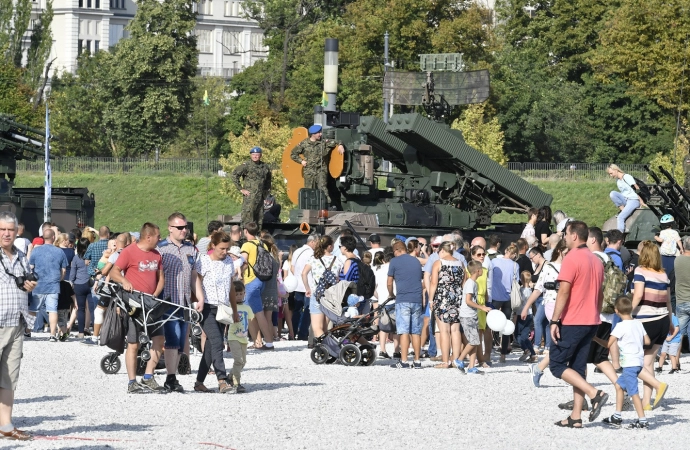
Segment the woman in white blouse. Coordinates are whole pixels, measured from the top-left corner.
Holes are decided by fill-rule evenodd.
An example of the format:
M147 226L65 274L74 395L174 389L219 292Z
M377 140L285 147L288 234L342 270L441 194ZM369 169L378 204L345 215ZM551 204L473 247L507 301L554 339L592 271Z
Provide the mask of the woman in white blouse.
M625 234L625 220L641 205L640 198L636 192L639 189L633 176L626 174L616 164L611 164L607 170L609 176L617 180L617 187L620 192L614 191L610 191L610 197L613 202L620 211L617 217L617 229Z
M239 321L235 296L235 292L232 281L234 269L232 258L228 257L228 252L231 242L230 234L220 231L213 233L209 247L212 251L206 255L201 255L195 264L191 278L197 301L196 308L202 315L201 325L207 337L194 388L197 392L211 392L203 384L212 363L218 381L220 393L234 393L232 383L228 380L223 358L223 337L225 325L215 320L219 305L231 306L235 323Z
M339 272L342 268L342 264L338 258L332 254L334 247L333 239L329 236L322 236L315 246L313 255L306 264L301 275L304 285L306 288L305 296L310 299L309 309L311 318L311 324L315 338L323 335L328 321L326 317L321 311L319 303L316 300L314 291L326 270L330 270L335 276L337 281ZM312 283L309 282L309 276L310 272L312 276Z

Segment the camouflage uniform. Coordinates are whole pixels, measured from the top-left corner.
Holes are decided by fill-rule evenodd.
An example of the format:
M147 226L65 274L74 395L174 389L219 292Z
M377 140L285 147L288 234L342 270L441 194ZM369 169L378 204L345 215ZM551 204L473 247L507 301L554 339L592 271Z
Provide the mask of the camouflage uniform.
M262 227L264 200L270 191L271 185L271 172L267 164L260 162L246 161L234 169L232 173L232 182L238 190L247 189L251 194L247 196L243 196L243 200L241 216L241 224L244 228L248 222L256 222L260 229ZM243 178L244 187L239 183L241 178Z
M330 152L333 148L342 144L337 140L324 139L313 142L310 138L304 140L293 149L291 153L291 159L297 163L301 164L303 160L300 156L301 154L308 163L303 169L304 187L311 189L317 188L325 194L328 204L332 203L331 202L327 186L327 176Z
M684 158L683 165L684 175L685 173L684 186L686 192L690 193L690 154Z

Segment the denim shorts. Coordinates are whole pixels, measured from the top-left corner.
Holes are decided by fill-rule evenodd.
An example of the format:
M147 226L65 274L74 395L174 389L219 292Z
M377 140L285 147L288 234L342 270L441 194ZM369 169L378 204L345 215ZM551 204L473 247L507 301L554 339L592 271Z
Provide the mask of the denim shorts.
M320 304L316 301L314 294L310 298L309 308L310 312L310 314L323 314L323 313L320 308Z
M36 312L41 309L41 306L45 305L46 312L51 313L58 313L58 302L59 294L40 294L32 293L32 298L29 310L31 312Z
M163 320L167 320L164 324L165 346L164 344L165 349L174 349L183 350L185 345L185 341L187 338L187 333L188 323L183 320L183 314L181 310L173 314L176 307L171 307L168 313L163 316Z
M639 394L638 383L638 375L641 371L643 367L623 367L622 373L619 377L616 382L629 396Z
M560 328L560 339L557 343L553 343L550 349L550 371L554 377L560 378L564 371L569 368L574 370L585 379L586 372L587 360L592 339L596 334L599 325L562 325Z
M421 303L396 302L395 306L397 334L405 334L420 335L423 327L423 308Z
M251 308L253 313L256 314L263 312L263 303L261 294L264 286L263 282L257 278L245 285L245 304Z

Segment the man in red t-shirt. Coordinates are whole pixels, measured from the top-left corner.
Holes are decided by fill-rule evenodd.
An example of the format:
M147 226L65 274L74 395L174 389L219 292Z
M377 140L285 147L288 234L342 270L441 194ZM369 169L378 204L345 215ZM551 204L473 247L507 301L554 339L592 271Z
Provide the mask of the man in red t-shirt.
M159 252L155 248L160 238L159 226L146 222L140 232L140 238L138 242L122 250L110 273L112 281L121 284L126 296L133 290L157 297L162 291L164 287L164 280L162 258ZM155 391L163 392L163 388L155 380L153 373L161 354L164 342L163 327L148 333L152 343L151 358L148 363L140 384L136 380L136 374L138 345L138 337L142 331L129 316L129 326L127 336L127 346L125 358L126 366L129 377L128 393L145 393Z
M585 379L588 353L600 321L599 315L602 299L603 266L599 258L588 249L586 244L589 234L588 226L583 221L570 221L564 231L564 239L569 250L563 261L557 280L559 284L556 302L550 328L553 344L550 349L550 371L555 377L560 378L573 386L574 396L572 414L564 421L559 421L555 424L562 427L578 428L582 427L581 415L585 394L591 398L590 422L596 419L608 398L607 394L588 383Z

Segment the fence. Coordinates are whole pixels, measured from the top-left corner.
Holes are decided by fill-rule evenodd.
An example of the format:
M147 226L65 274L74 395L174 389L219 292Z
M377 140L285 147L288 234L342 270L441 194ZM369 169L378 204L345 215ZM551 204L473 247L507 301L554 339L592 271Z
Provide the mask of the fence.
M116 158L96 157L92 158L82 157L51 158L51 169L53 173L67 173L71 172L80 173L140 173L163 172L186 174L201 174L210 172L215 173L221 169L218 159L195 158L197 159L182 158L160 159L159 160L134 158ZM17 171L38 172L44 171L44 160L19 160L17 164Z
M524 178L533 179L576 180L586 180L599 181L608 180L609 176L606 170L609 164L601 163L531 163L509 162L508 169ZM647 173L644 169L645 165L619 164L619 167L626 173L628 173L644 181L647 181Z

